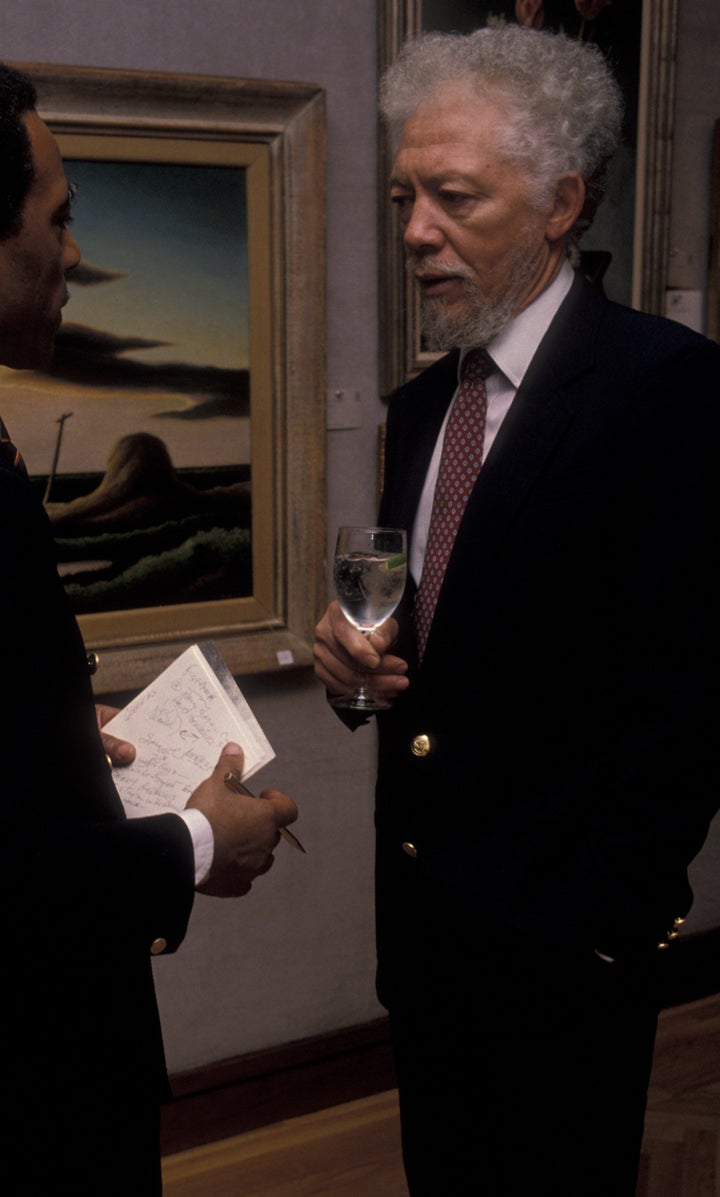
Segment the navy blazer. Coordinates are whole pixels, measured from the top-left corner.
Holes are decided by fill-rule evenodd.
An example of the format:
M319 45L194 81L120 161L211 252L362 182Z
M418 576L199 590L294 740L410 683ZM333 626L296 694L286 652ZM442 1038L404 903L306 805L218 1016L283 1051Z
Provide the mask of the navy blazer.
M690 907L686 868L700 848L719 800L717 742L718 435L720 431L720 348L681 326L610 304L578 276L535 355L481 471L455 540L421 669L417 665L409 616L413 586L400 610L400 651L410 662L411 686L379 719L380 761L377 794L377 889L381 996L387 1001L429 951L444 952L450 927L461 927L465 943L483 935L628 953L656 944ZM391 401L387 426L385 483L379 522L411 529L433 447L458 378L455 352L400 389Z
M135 1122L157 1107L168 1086L151 974L151 944L161 937L172 951L183 939L194 896L193 849L186 826L175 814L127 821L113 783L97 730L85 651L55 569L52 535L44 513L23 477L0 465L0 626L2 637L3 714L0 723L0 825L2 829L0 925L5 975L0 986L0 1025L3 1033L0 1129L4 1159L16 1165L23 1193L128 1192L125 1174L136 1175L130 1162L137 1158L151 1192L156 1165Z

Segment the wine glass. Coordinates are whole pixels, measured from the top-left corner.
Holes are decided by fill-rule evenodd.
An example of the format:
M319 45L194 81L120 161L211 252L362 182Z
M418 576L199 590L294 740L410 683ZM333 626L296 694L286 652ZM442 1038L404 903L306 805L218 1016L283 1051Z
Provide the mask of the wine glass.
M339 528L334 561L334 581L337 598L345 616L357 628L367 636L391 615L400 601L405 587L407 572L406 532L401 529L374 527L356 527L344 526ZM336 707L363 712L370 712L389 709L390 703L372 699L366 689L367 675L362 675L354 695L334 697L330 702Z

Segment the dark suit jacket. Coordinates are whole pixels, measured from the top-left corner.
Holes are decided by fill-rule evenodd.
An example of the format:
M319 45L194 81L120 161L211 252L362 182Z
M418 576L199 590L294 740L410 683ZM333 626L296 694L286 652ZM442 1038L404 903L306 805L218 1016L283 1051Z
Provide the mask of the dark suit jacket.
M377 878L381 997L387 1001L418 978L430 957L481 946L486 937L630 952L659 942L692 902L685 867L699 850L718 802L717 716L718 436L720 429L720 348L678 325L609 304L578 277L537 352L485 463L458 532L421 669L417 669L409 618L412 588L401 611L401 652L411 663L411 686L388 713L380 716ZM379 523L411 529L432 448L457 381L457 354L450 354L395 394L388 414L385 486ZM418 734L429 737L429 753L415 756L412 742ZM403 841L416 845L414 860L402 850Z
M19 1163L18 1194L152 1192L127 1182L137 1164L149 1179L155 1170L139 1127L166 1091L167 1082L150 966L150 945L161 936L173 951L183 937L194 897L193 854L187 827L174 815L126 821L99 739L84 649L55 570L52 538L43 511L20 476L0 466L0 626L2 637L3 716L0 725L0 815L2 830L0 929L4 963L0 997L1 1140L7 1178Z

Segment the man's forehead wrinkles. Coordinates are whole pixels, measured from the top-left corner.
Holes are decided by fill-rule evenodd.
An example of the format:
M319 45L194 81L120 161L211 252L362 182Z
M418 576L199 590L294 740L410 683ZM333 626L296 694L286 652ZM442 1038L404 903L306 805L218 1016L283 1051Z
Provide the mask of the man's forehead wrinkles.
M423 164L429 168L439 171L470 171L475 169L480 161L495 153L495 148L488 140L476 137L444 141L410 141L400 146L394 160L396 169L407 169L408 165Z
M413 180L417 179L427 186L437 188L449 185L475 186L479 183L478 176L479 171L473 162L464 167L459 164L434 165L430 163L407 162L397 164L390 178L390 186L408 187L412 186Z

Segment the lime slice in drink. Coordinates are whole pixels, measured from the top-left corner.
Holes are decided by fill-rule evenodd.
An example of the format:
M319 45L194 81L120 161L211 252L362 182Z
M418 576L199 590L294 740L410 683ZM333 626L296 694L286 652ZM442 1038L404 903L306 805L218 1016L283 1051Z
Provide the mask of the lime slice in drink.
M401 568L405 566L407 561L407 557L406 554L398 554L387 559L385 563L387 570L393 570Z

